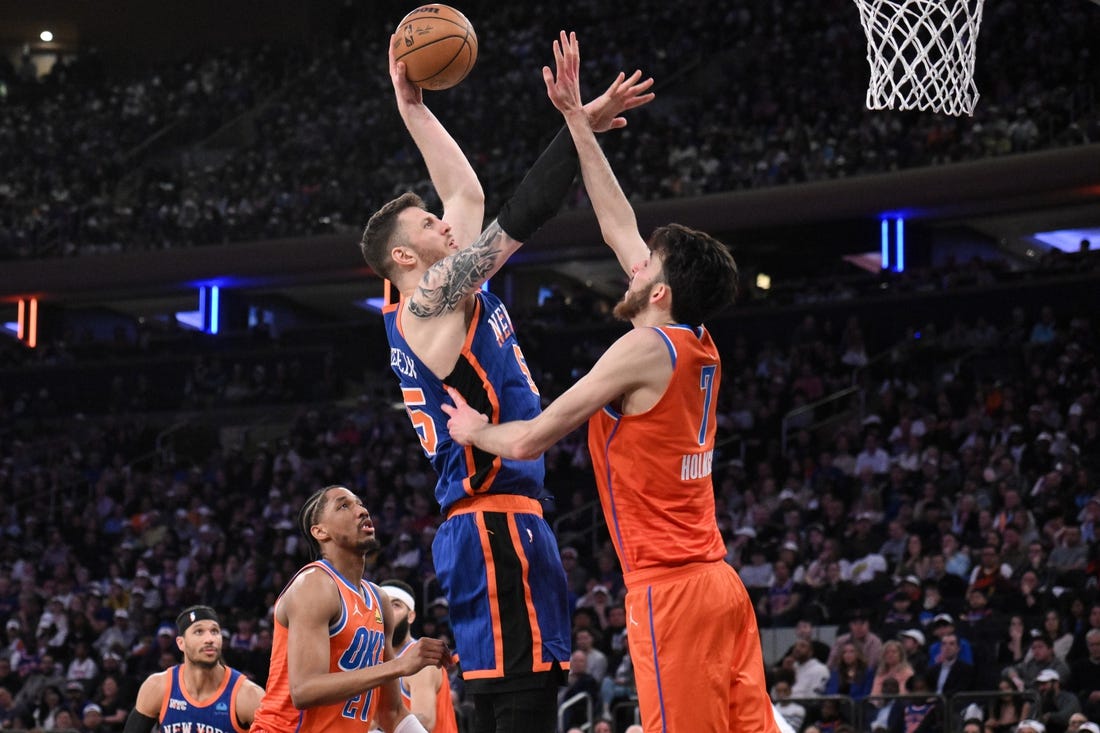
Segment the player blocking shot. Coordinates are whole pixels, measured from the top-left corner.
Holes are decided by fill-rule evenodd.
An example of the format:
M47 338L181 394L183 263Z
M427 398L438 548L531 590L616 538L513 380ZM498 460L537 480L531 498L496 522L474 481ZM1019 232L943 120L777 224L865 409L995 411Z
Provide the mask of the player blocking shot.
M657 228L646 241L638 232L636 218L580 108L579 47L575 35L562 34L555 46L556 69L543 68L548 94L563 115L577 148L583 179L604 236L631 280L614 314L634 327L610 346L586 375L535 417L501 424L481 414L455 389L448 390L455 404L442 408L451 416L447 427L453 440L505 459L532 459L587 421L588 439L600 500L626 581L627 640L634 669L643 726L647 733L688 730L771 733L778 730L765 683L761 643L751 600L737 573L724 560L726 549L717 525L711 470L716 430L716 405L721 376L720 357L703 321L735 301L739 269L726 246L705 233L675 223Z

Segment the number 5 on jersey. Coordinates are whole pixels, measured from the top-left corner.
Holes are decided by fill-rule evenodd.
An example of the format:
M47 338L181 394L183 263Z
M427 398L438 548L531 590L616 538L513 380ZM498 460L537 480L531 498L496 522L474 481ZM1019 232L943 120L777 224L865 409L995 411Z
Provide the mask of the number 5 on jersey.
M420 408L426 404L423 390L419 388L402 388L403 399L409 416L424 451L430 457L435 455L438 444L438 439L436 427L432 418L427 412Z

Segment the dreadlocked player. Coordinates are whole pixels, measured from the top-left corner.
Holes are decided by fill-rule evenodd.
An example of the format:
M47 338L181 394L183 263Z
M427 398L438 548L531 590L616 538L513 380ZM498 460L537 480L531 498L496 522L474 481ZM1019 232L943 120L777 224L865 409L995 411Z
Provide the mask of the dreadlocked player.
M302 507L298 519L299 527L317 559L301 568L280 594L274 608L274 632L268 689L250 730L271 733L361 733L372 718L388 733L427 733L404 705L398 687L398 680L431 665L449 665L450 652L440 640L423 638L396 660L390 643L394 622L389 599L373 584L363 579L366 555L379 547L369 512L355 494L341 486L329 486L313 494Z

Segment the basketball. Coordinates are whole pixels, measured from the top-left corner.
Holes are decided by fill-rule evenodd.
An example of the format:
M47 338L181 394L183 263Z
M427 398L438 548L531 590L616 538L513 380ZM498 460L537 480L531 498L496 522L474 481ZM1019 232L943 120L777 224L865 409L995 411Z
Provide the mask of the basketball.
M465 78L473 67L477 58L478 44L474 29L465 16L454 8L441 4L429 4L417 8L406 15L400 22L393 42L395 60L406 63L406 76L414 84L426 90L442 90L455 86Z

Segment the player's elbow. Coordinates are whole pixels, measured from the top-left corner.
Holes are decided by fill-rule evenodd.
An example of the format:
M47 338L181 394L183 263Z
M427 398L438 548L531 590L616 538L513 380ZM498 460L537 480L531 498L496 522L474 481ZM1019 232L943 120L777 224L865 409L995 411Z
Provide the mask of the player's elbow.
M513 444L511 451L511 457L517 460L526 461L537 460L545 450L545 446L531 434L528 433L518 438Z
M427 731L432 731L435 726L435 719L434 706L432 712L420 712L415 714L415 716Z
M312 693L308 685L300 684L291 684L289 687L289 692L292 704L298 709L307 709L323 703L316 695Z
M484 191L479 182L475 179L455 192L454 197L465 207L480 207L483 212L484 210L486 199Z

